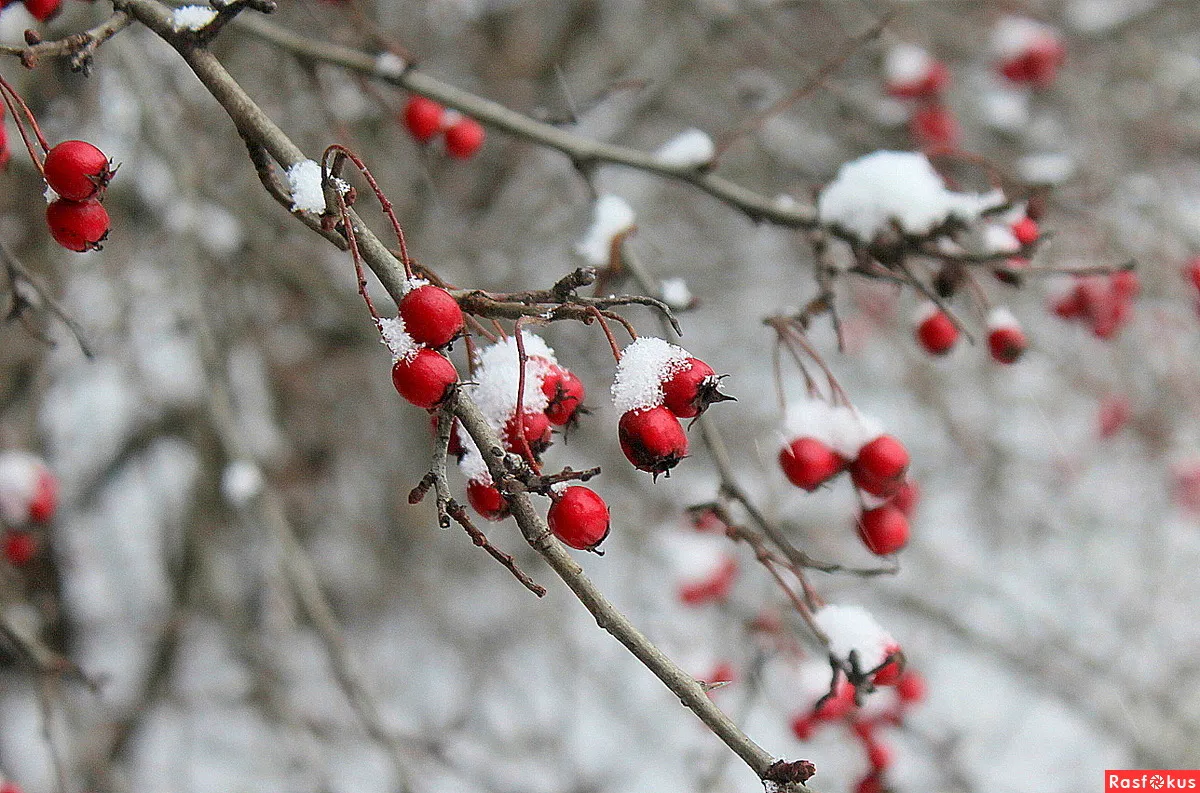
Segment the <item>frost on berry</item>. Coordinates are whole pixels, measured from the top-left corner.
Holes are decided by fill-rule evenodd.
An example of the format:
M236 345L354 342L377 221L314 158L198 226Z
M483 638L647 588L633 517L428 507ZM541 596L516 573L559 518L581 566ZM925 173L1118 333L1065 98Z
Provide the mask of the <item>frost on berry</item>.
M896 224L904 233L923 237L952 219L967 222L977 221L983 211L1003 205L1006 199L999 190L983 195L950 191L924 154L910 152L878 151L842 165L835 180L824 188L818 199L818 214L821 222L839 228L867 243L882 233L890 233Z
M688 449L687 437L677 417L664 406L659 405L654 407L629 411L623 414L618 424L618 435L620 446L627 459L637 468L656 475L670 471L687 455Z
M516 413L518 388L520 381L520 359L515 337L509 337L476 352L475 385L470 387L472 397L483 413L489 424L498 434L502 433L509 420ZM542 338L525 331L521 336L527 356L522 408L526 411L541 413L548 407L549 401L541 385L556 361L555 354Z
M589 264L596 267L605 267L609 265L612 253L612 245L614 238L633 229L635 221L635 213L626 201L618 196L608 194L598 197L593 206L593 219L584 237L576 247L576 251Z
M1054 28L1027 18L1014 16L1005 16L998 21L992 32L991 46L999 62L999 70L1004 77L1013 82L1045 87L1053 82L1065 58L1065 52L1060 36Z
M391 353L394 361L411 361L421 349L421 345L417 343L407 331L403 318L398 316L394 318L382 318L378 323L382 343L386 345Z
M553 534L561 541L573 548L580 550L593 550L607 537L610 527L610 515L608 507L601 497L589 488L581 486L569 486L556 495L548 513L547 522Z
M173 9L171 20L172 29L179 32L200 30L210 23L217 15L216 10L208 6L194 5L186 5Z
M878 421L844 405L833 405L819 398L807 398L790 403L786 408L783 431L785 444L797 438L806 437L819 440L843 458L849 460L856 458L861 448L882 433L882 427Z
M840 662L850 665L851 653L855 655L858 671L867 672L880 666L891 655L896 652L899 645L878 623L868 611L860 606L830 604L814 612L814 621L829 639L829 653Z
M617 365L616 374L611 390L614 404L619 412L626 413L662 405L664 400L663 383L687 367L691 357L687 351L660 338L642 337L635 340L623 350L621 358Z

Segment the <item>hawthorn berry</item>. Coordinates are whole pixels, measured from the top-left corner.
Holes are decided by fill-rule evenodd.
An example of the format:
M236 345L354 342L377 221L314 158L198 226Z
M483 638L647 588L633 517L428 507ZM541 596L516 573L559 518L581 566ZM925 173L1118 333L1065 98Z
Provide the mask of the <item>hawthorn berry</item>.
M58 485L57 479L50 471L43 468L39 474L32 499L29 505L29 520L36 523L45 523L53 517L57 507Z
M835 721L845 716L855 708L855 688L843 678L839 677L832 696L823 697L814 707L812 713L813 717L821 721Z
M445 131L445 143L447 154L457 159L467 159L474 155L483 144L485 136L485 131L482 125L474 119L467 117L463 117L450 125Z
M43 162L44 177L48 185L62 198L73 201L84 201L101 193L107 186L114 173L111 162L99 148L88 142L77 140L69 140L58 144L48 151Z
M917 483L907 480L897 489L890 503L898 509L907 517L911 517L920 499L920 490Z
M1184 269L1183 275L1189 279L1196 289L1200 291L1200 256L1192 260Z
M548 524L554 536L569 546L579 550L594 550L607 536L610 529L610 513L607 505L601 497L589 488L581 486L570 486L555 497L547 516Z
M1128 423L1132 410L1127 398L1117 395L1106 395L1101 402L1098 417L1098 434L1103 440L1113 437Z
M483 518L490 521L500 521L509 516L509 506L507 501L497 488L492 483L475 480L470 480L467 485L467 499L472 508Z
M544 412L525 410L523 414L524 438L534 456L538 457L548 449L552 442L552 437L549 418ZM523 451L523 447L520 441L521 429L516 413L508 419L505 425L502 438L505 448L510 451L519 452Z
M884 770L892 765L894 758L894 753L888 745L877 741L870 741L867 746L868 761L873 769L878 772Z
M451 362L441 354L427 348L421 348L410 358L401 358L394 364L392 372L393 384L400 395L415 406L427 409L435 407L444 400L458 379L457 372Z
M936 308L918 324L916 331L917 340L925 351L932 355L945 355L952 349L957 340L959 333L958 329L946 313Z
M61 0L24 0L24 4L30 15L40 22L45 22L58 14L61 4Z
M913 703L921 701L925 697L926 689L925 682L919 673L911 670L905 670L894 685L898 697L902 703Z
M903 654L898 645L890 645L884 649L887 660L872 676L872 683L877 686L892 686L898 682L905 668L905 662Z
M811 713L807 712L796 715L792 720L790 724L793 735L800 741L807 741L811 739L815 732L818 721Z
M899 99L932 99L941 94L949 84L950 74L946 64L933 58L923 49L907 45L903 45L893 49L889 54L886 63L888 78L886 88L888 94Z
M855 788L855 793L887 793L881 776L877 771L873 771L862 779Z
M1136 272L1132 270L1123 270L1113 274L1110 279L1112 291L1117 298L1127 301L1136 297L1140 291L1140 280Z
M1027 340L1022 330L1018 327L997 327L990 331L988 337L989 350L993 359L1002 364L1011 364L1017 361L1024 353L1028 345Z
M720 378L708 364L696 358L688 358L683 365L662 383L665 406L679 418L691 418L700 415L714 402L732 400L733 398L717 391Z
M558 426L568 426L575 418L581 407L585 394L584 384L569 370L552 363L542 381L542 390L548 401L545 413L551 424Z
M404 321L405 330L417 342L434 349L442 347L449 343L462 332L464 325L463 314L456 300L443 288L430 284L425 284L410 291L401 298L398 307L398 313Z
M649 408L628 411L621 418L618 425L619 443L624 454L636 468L656 475L667 472L674 467L688 454L688 443L686 435L677 417L664 404Z
M1011 227L1011 231L1013 235L1022 246L1029 246L1038 240L1040 236L1040 230L1037 223L1031 218L1026 216L1015 222Z
M102 243L108 235L110 222L108 214L102 205L94 199L78 202L60 198L49 205L46 212L46 220L52 237L62 246L72 251L83 252L100 249Z
M409 98L404 110L404 123L411 134L419 143L426 143L433 139L441 130L445 112L445 108L435 101L420 95L414 95Z
M889 502L873 509L863 511L858 521L858 536L874 555L883 556L897 552L906 545L909 537L909 524L904 512Z
M681 587L678 593L679 601L686 605L695 606L726 601L731 593L738 571L738 566L736 560L730 557L725 559L713 574L702 580L689 583Z
M33 533L25 531L10 531L5 534L3 545L4 558L12 565L16 567L21 567L29 563L34 557L38 550L37 538Z
M779 452L779 463L785 475L792 484L805 490L811 492L840 473L846 467L846 461L822 441L809 437L801 437L795 439Z
M919 146L926 148L956 148L961 137L959 123L950 110L943 105L934 103L925 106L914 112L909 121L910 133Z
M1000 71L1003 76L1013 82L1030 84L1042 88L1048 87L1054 80L1065 59L1065 50L1061 42L1055 37L1047 35L1039 38L1028 45L1024 51L1000 65Z
M890 435L879 435L860 449L857 457L850 465L850 471L854 484L861 490L879 497L887 497L892 495L902 486L909 461L908 451L899 440Z

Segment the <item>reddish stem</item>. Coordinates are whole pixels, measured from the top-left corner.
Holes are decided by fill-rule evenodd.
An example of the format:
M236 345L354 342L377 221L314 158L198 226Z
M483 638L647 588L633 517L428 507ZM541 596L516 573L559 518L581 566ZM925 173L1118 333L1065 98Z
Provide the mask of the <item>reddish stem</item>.
M0 94L13 117L19 133L33 163L38 170L40 175L44 178L44 167L42 161L36 153L17 108L21 107L32 127L44 154L49 148L31 111L19 95L7 81L0 77Z
M335 189L339 212L341 216L348 244L352 257L358 281L359 292L365 302L372 317L376 323L377 327L380 327L381 319L367 290L367 282L355 233L344 195Z
M594 306L588 306L588 312L596 317L608 341L615 360L619 363L621 359L622 355L621 351L609 326L602 312Z
M413 275L411 261L409 257L403 232L393 209L393 205L386 197L373 176L361 158L344 145L335 143L326 148L322 156L323 178L325 174L326 162L330 153L333 152L350 160L365 178L375 194L397 237L401 255L401 260L407 279L412 279Z
M526 379L527 357L525 350L521 327L526 317L520 317L514 324L514 333L519 361L519 373L516 410L517 428L517 443L519 450L526 458L535 474L541 476L541 469L532 452L525 434L524 394Z

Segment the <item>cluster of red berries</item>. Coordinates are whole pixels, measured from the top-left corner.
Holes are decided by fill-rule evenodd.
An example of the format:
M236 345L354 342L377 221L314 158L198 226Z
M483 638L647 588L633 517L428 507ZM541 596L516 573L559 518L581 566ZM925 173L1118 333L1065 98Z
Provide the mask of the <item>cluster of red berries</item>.
M422 144L428 143L443 133L446 152L455 159L468 159L478 151L485 139L485 131L482 125L474 119L447 108L435 101L419 95L413 95L406 105L404 112L404 124L415 139Z
M3 555L10 565L19 567L28 564L39 551L39 540L31 526L49 523L56 511L58 500L58 481L42 460L25 452L6 452L0 455L0 520L6 527L2 543Z
M917 313L915 324L915 337L921 347L930 355L939 356L945 355L953 349L960 335L958 328L946 313L932 303L926 303ZM1004 309L996 309L989 315L987 340L990 356L997 362L1007 364L1015 363L1028 347L1028 341L1022 329L1010 312Z
M945 63L934 58L922 48L902 43L891 49L885 61L886 90L893 97L910 101L914 104L909 117L909 131L914 140L923 148L954 148L960 139L960 129L957 121L943 101L943 94L950 81L949 71Z
M655 475L670 472L688 453L688 440L679 419L699 417L712 403L732 399L718 391L720 378L709 365L678 347L658 338L642 337L627 346L621 355L612 389L615 406L622 414L618 424L619 443L627 459L637 468Z
M1080 322L1088 327L1096 337L1105 340L1111 339L1132 317L1132 303L1140 291L1140 283L1137 275L1132 271L1121 271L1108 276L1090 276L1078 277L1070 291L1054 302L1052 311L1062 319Z
M40 22L44 22L56 16L60 9L61 4L61 0L0 0L0 11L11 5L15 5L22 1L30 15Z
M877 506L863 507L857 523L858 535L870 552L881 556L897 552L906 545L909 535L909 518L920 496L914 485L905 479L910 459L906 448L894 437L880 432L847 406L833 406L820 400L808 400L789 409L785 442L778 455L779 464L790 483L811 493L848 470L854 485L865 500L883 499Z
M448 345L463 332L464 317L456 300L443 288L413 279L408 284L408 290L399 302L397 318L380 320L380 331L394 358L392 377L394 387L403 398L418 407L432 409L441 403L458 381L458 374L453 364L438 350Z
M106 188L114 173L113 164L100 149L85 141L67 140L48 150L42 165L45 181L58 197L47 206L46 219L52 237L62 246L72 251L83 252L99 249L109 233L109 217L101 202Z

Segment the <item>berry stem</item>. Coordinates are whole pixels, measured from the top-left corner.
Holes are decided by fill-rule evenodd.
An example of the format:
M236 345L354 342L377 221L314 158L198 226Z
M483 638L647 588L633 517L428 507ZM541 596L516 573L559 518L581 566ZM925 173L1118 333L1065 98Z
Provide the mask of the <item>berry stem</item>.
M346 202L345 197L340 191L335 190L339 212L341 216L347 240L348 246L352 256L358 282L359 292L363 298L372 317L379 328L381 319L367 290L367 282L356 235Z
M587 312L596 317L608 341L615 360L620 363L622 355L621 351L610 328L607 323L604 314L594 306L590 306Z
M334 154L336 159L346 158L351 161L368 182L390 222L396 235L399 245L401 263L408 279L413 278L412 264L407 249L404 234L393 209L392 203L388 200L370 171L362 160L357 155L344 145L335 143L327 147L322 156L323 180L328 177L326 166L330 153Z
M519 450L529 463L535 474L541 476L541 469L529 445L525 432L524 394L526 381L528 359L526 354L521 327L526 317L520 317L514 324L514 336L518 353L519 365L519 370L516 409L517 431L517 442Z
M21 97L5 79L0 76L0 94L13 117L19 133L33 163L44 179L44 172L43 160L36 153L17 108L21 107L33 129L44 154L49 148L32 113Z

